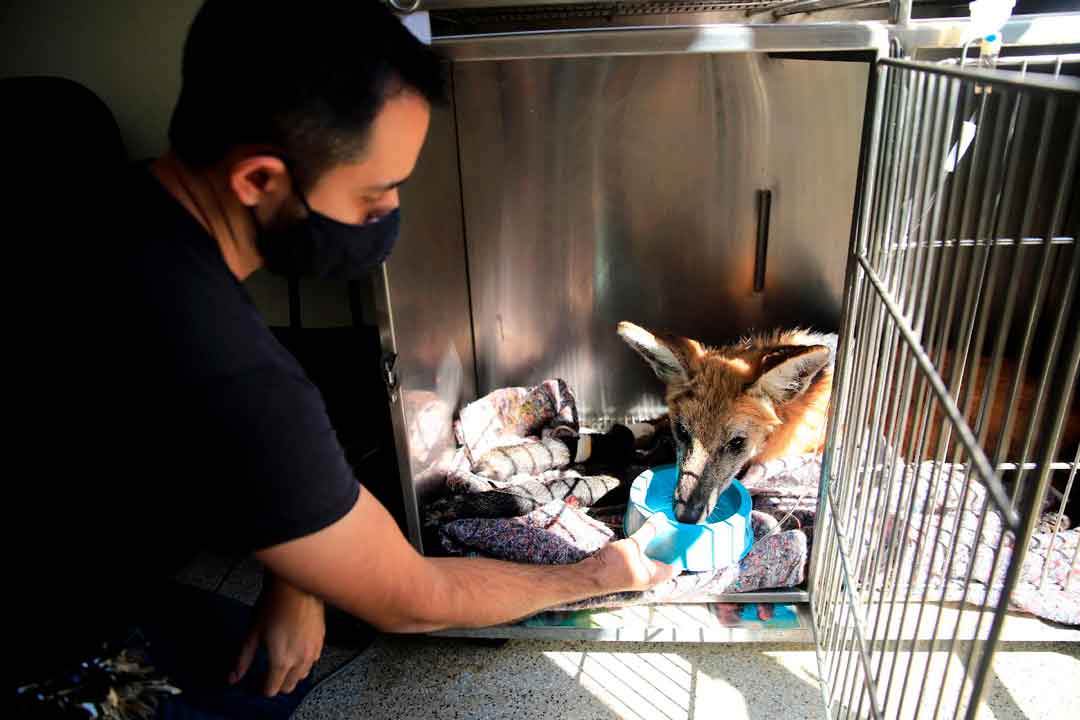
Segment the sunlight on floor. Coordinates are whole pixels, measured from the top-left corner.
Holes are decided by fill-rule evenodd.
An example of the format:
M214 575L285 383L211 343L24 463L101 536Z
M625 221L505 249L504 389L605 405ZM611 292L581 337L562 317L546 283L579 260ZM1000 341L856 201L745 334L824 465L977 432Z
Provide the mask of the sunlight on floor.
M818 668L815 652L794 650L768 651L731 656L730 674L722 663L710 665L711 675L694 664L694 653L650 652L546 651L542 655L619 717L629 720L696 720L715 717L721 709L725 720L762 717L762 700L772 704L788 695L801 697L805 704L786 713L784 718L821 717L823 705L819 698L807 706L805 699L818 693ZM980 708L978 720L1012 720L1041 716L1039 708L1045 709L1047 697L1060 696L1060 708L1080 705L1080 685L1062 680L1080 677L1080 657L1049 652L1012 652L1006 649L996 655L987 694ZM957 702L965 675L961 661L954 655L947 664L944 653L901 652L895 657L898 672L891 690L891 711L904 718L943 717L951 717L959 709ZM868 703L859 706L857 696L849 690L841 703L834 702L834 713L844 706L851 717L870 717ZM894 656L887 654L880 668L882 691L887 687ZM912 673L903 704L898 703L904 672L910 665ZM1030 672L1033 667L1043 668L1043 672Z
M680 654L667 652L644 652L548 651L543 655L620 717L630 720L695 720L716 717L720 708L726 720L733 720L755 716L748 705L759 691L786 695L785 688L748 682L744 672L733 667L733 683L723 677L706 673ZM793 686L805 685L817 693L816 662L813 652L764 652L759 655L785 670L782 677L789 677Z
M955 654L904 651L875 654L872 663L879 690L879 701L886 705L886 716L909 720L963 716L966 711L974 678L964 669L977 663L969 659L970 643L960 643ZM1072 655L1041 649L1037 651L1017 651L1005 645L994 657L986 691L977 714L978 720L1017 720L1021 718L1059 717L1068 713L1047 712L1047 699L1054 698L1053 704L1060 708L1075 707L1080 701L1080 688L1074 680L1080 676L1080 659ZM869 717L868 696L864 696L860 705L853 683L858 662L842 665L849 670L847 685L840 678L841 689L833 699L834 713L840 705L846 707L854 717Z
M1019 650L1006 646L995 654L993 666L993 676L989 691L984 701L997 719L1020 717L1060 717L1075 716L1080 705L1080 655L1075 644L1050 647L1037 645ZM979 720L992 716L988 714L979 716Z

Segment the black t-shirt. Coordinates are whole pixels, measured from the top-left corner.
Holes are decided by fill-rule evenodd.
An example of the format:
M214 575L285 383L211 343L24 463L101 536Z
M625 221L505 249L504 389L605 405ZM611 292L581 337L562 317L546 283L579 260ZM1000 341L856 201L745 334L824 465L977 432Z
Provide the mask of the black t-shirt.
M25 548L18 563L17 599L25 601L30 639L55 659L136 619L145 589L204 549L246 553L304 536L336 522L354 506L360 489L330 423L320 394L288 351L274 338L241 284L229 270L215 241L144 167L137 170L110 207L86 222L60 222L55 228L82 228L34 261L60 269L31 283L18 354L25 364L18 375L19 455L32 461L17 482L23 485L16 535Z

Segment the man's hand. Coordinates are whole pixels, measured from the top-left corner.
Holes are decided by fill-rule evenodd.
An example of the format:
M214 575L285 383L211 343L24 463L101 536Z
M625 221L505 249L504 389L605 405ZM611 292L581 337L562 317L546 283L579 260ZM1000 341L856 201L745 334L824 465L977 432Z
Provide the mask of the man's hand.
M325 634L324 607L320 599L293 586L267 572L263 589L257 605L255 621L243 646L234 671L230 674L229 681L234 685L244 677L260 644L265 644L269 658L269 669L264 688L265 695L271 697L280 692L291 693L300 681L307 677L322 651Z
M609 544L582 563L592 565L589 569L601 593L645 590L672 578L678 573L674 566L650 559L645 554L645 549L658 533L659 526L656 520L650 520L629 538Z

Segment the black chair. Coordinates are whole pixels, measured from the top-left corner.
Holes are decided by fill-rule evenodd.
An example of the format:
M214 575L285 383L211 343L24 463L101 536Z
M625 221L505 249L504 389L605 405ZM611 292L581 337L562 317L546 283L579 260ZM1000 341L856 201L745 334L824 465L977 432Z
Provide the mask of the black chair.
M80 196L98 194L109 189L108 185L126 167L127 159L120 131L112 112L91 90L69 79L49 76L28 76L0 79L0 164L11 183L33 200L36 192L46 191L55 196L62 193L65 201L77 201Z
M2 286L14 295L4 304L18 315L38 324L61 324L59 319L77 313L78 298L94 287L89 271L124 205L115 189L129 165L120 129L111 111L97 95L77 82L62 77L28 76L0 79L0 171L5 176L0 195L0 217L8 230L0 267L5 269Z

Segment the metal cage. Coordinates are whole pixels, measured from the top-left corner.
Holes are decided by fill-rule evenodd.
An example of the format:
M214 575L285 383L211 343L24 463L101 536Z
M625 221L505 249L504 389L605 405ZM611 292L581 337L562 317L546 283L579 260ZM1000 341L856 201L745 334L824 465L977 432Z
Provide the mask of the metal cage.
M1027 589L1080 584L1075 531L1066 542L1067 508L1080 461L1077 384L1080 332L1077 165L1080 152L1080 81L1059 75L1061 59L1051 64L1053 74L1034 74L1024 61L997 71L888 59L879 61L868 103L874 120L864 147L854 234L847 272L840 349L823 475L811 605L825 701L831 717L975 717L993 654L1010 606ZM1025 557L1033 542L1045 552Z

